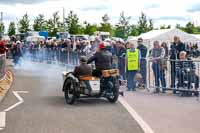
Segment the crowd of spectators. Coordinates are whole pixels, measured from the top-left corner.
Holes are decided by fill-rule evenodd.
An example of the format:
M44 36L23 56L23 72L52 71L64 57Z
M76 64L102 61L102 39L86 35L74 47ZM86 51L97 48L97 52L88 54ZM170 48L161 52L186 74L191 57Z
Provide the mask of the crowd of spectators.
M136 73L133 74L137 76L137 73L140 73L141 77L140 83L136 84L140 87L147 88L147 73L151 70L148 70L147 65L149 58L152 63L152 69L154 76L155 86L156 92L160 92L160 88L162 88L162 92L166 93L165 92L166 88L166 79L165 74L167 70L169 70L167 63L170 58L171 83L170 87L175 89L176 85L177 74L176 70L177 66L176 60L180 60L179 55L182 51L186 52L188 57L193 53L198 51L198 47L197 44L192 45L190 44L185 44L180 41L180 38L175 36L174 38L174 42L170 44L170 45L164 42L160 43L159 41L154 41L152 50L145 45L142 38L139 38L136 42L126 41L119 39L105 39L104 42L106 48L112 55L112 68L118 68L120 72L120 79L126 81L124 80L129 80L130 76L128 69L127 62L128 58L127 51L130 49L139 49L139 67ZM10 53L13 57L15 65L20 64L20 58L23 57L23 59L29 59L33 61L37 61L41 62L45 61L49 63L59 62L59 63L75 65L79 64L79 57L83 55L88 57L88 58L92 56L97 50L98 52L99 45L102 41L97 35L97 37L90 39L83 38L81 39L78 38L74 39L69 38L64 40L52 40L54 39L49 40L34 42L19 42L21 41L12 42L9 48ZM0 45L0 51L5 47ZM132 75L131 78L136 79ZM160 87L160 81L162 86Z

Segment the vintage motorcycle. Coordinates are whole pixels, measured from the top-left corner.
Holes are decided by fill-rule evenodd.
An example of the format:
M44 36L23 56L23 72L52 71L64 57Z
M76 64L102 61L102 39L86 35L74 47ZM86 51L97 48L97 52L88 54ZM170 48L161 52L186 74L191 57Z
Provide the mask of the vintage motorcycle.
M77 99L82 98L89 98L93 97L96 98L100 98L102 97L107 98L110 103L114 103L118 100L119 92L119 70L117 69L112 69L110 70L106 70L102 71L102 76L99 78L88 75L77 77L74 76L72 72L66 73L68 72L63 72L63 80L64 78L63 90L65 97L66 102L69 104L73 104Z

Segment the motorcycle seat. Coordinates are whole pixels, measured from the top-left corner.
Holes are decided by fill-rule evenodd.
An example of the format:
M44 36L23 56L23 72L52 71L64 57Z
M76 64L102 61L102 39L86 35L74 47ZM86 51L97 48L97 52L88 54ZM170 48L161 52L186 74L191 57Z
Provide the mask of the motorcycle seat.
M119 76L119 69L112 69L108 70L103 70L102 73L103 77L108 77L112 76L116 77L114 76Z

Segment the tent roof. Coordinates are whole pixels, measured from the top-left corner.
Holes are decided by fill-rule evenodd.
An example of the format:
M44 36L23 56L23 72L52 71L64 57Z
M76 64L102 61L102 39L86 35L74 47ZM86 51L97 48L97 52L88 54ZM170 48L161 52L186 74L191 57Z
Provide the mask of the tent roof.
M129 41L130 40L137 40L139 38L136 36L128 36L127 40Z
M189 34L191 35L199 39L200 39L200 34Z
M45 37L43 36L30 36L25 39L28 41L40 41L45 40Z
M139 36L138 37L138 38L142 38L145 39L145 40L154 38L162 34L164 34L170 31L172 29L162 29L160 30L152 30L146 33L144 33Z
M146 33L144 33L139 36L138 35L138 39L140 37L144 39L145 40L153 41L156 40L160 41L171 42L173 41L173 37L175 36L179 36L181 41L186 42L200 42L200 38L198 38L187 33L179 29L175 29L177 28L173 29L169 29L155 30L150 31Z

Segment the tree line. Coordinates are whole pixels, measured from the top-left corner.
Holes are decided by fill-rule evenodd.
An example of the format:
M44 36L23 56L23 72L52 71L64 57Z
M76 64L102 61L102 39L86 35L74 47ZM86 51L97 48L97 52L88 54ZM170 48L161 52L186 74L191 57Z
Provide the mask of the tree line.
M152 19L149 18L142 12L138 19L136 24L131 24L130 22L131 18L130 16L126 16L124 12L120 12L119 22L115 25L111 25L110 21L110 17L106 13L102 18L102 22L99 24L92 24L86 21L82 24L81 24L79 19L77 15L72 11L70 11L67 17L61 22L61 16L60 18L59 13L58 11L54 13L53 13L51 18L46 20L44 14L39 14L34 20L33 25L30 24L30 18L27 13L24 15L22 17L17 23L13 22L10 22L9 27L7 32L9 36L15 35L17 30L21 33L25 33L32 30L37 31L47 31L51 37L56 35L57 32L63 32L67 31L71 34L84 34L93 35L95 31L101 31L110 32L111 36L119 37L121 38L125 38L129 36L137 36L143 33L150 31L154 29L167 29L171 28L171 25L162 25L158 28L154 28L154 24ZM195 26L192 22L188 22L184 27L179 24L176 25L176 27L184 31L192 34L196 34L200 33L200 26ZM0 32L3 33L5 32L5 27L3 23L1 21L0 26Z

